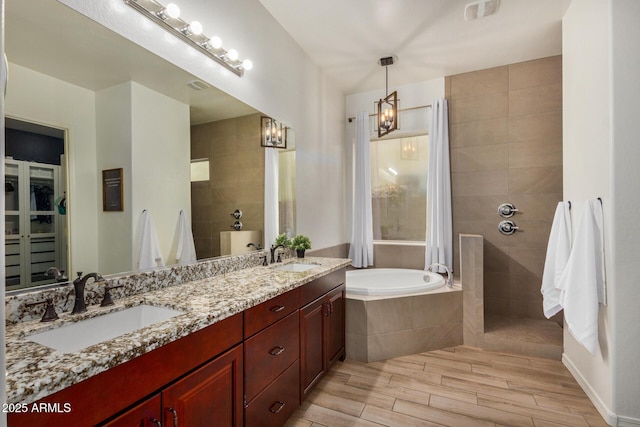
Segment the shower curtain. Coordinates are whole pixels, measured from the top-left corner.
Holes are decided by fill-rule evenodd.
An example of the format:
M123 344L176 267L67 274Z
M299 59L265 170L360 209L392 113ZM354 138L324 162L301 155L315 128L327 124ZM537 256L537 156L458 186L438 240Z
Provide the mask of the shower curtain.
M446 99L437 99L432 102L432 115L431 128L429 136L429 160L427 176L427 240L425 256L425 269L434 263L444 264L452 270L453 264L453 249L451 198L451 189L449 151L448 118L448 108ZM436 271L443 273L444 269L439 267Z
M367 112L358 112L356 116L355 166L353 201L352 234L349 255L352 261L352 266L359 268L373 265L373 238L370 159L369 117Z
M279 230L279 205L278 186L279 154L279 150L274 148L265 148L265 169L264 214L264 241L265 247L270 247L274 242Z

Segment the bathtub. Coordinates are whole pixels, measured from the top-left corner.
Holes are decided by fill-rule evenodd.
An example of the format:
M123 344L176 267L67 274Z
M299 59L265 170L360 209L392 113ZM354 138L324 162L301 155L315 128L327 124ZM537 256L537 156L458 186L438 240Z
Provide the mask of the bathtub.
M407 295L427 292L442 287L445 282L443 276L429 271L392 268L387 268L383 269L369 269L346 271L346 293L354 295L378 296L401 295Z
M462 344L462 290L458 285L451 288L444 286L445 280L441 275L420 270L392 269L374 269L352 270L346 272L346 355L348 359L370 362L429 351Z

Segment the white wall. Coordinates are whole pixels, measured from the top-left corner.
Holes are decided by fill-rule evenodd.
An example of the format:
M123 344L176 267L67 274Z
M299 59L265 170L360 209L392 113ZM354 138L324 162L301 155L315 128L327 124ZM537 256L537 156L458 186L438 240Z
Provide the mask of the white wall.
M197 19L203 24L206 34L221 36L225 48L237 48L242 58L251 58L255 67L239 78L176 40L168 44L166 32L118 0L107 0L99 2L89 2L82 0L59 0L64 3L169 61L253 107L293 127L296 131L298 184L297 231L310 236L314 249L346 242L344 222L345 197L343 181L344 163L343 125L344 121L344 96L320 71L299 46L257 0L184 0L179 3L184 19Z
M637 80L640 73L640 50L637 45L640 38L640 3L636 0L616 0L611 2L612 12L611 28L612 32L611 55L612 148L611 153L611 187L612 205L608 215L614 216L612 229L614 265L613 314L614 337L613 344L615 361L613 382L614 386L615 411L618 415L619 425L640 425L640 371L637 366L640 353L640 311L637 305L640 300L640 292L638 266L638 247L640 243L640 224L635 217L640 210L640 193L637 188L640 181L640 169L637 164L640 159L640 124L639 115L640 85Z
M100 271L121 272L136 270L139 257L140 216L145 208L151 213L158 237L158 242L166 264L174 264L177 245L177 229L179 210L184 209L189 219L191 214L190 183L190 138L189 107L134 82L129 82L97 92L97 120L98 170L123 168L124 212L100 212L98 219L100 232L99 237Z
M67 130L67 143L68 179L69 194L67 198L67 213L69 222L70 264L69 277L73 277L72 271L94 271L98 264L98 238L97 215L100 198L96 187L97 175L95 164L96 153L95 118L95 96L93 92L15 64L10 64L10 73L11 84L8 85L4 112L8 116Z
M99 262L98 271L112 273L129 271L133 270L132 233L131 211L132 207L130 186L132 182L131 169L132 162L131 147L132 142L131 131L132 124L131 83L126 83L96 92L96 103L97 125L96 129L97 149L97 158L96 165L98 171L119 168L123 168L124 212L102 212L100 200L98 221L99 233L98 237L99 255ZM96 185L101 193L101 174Z
M637 248L640 241L640 226L633 218L640 208L640 196L634 183L640 182L640 174L637 164L640 154L637 141L639 132L637 99L640 95L636 78L640 70L640 56L636 43L640 36L637 22L640 17L640 3L632 1L573 0L563 19L563 170L564 198L572 201L573 225L577 225L577 217L586 199L599 197L603 198L607 298L608 305L599 309L599 350L593 357L565 329L563 361L578 380L607 422L614 425L640 425L640 408L637 404L640 393L640 374L636 366L640 347L640 318L636 304L640 297L637 268Z
M140 235L139 222L143 210L147 208L152 215L158 236L158 242L167 265L176 263L177 239L177 229L180 210L184 210L187 218L191 218L190 147L189 106L135 83L131 83L132 98L132 129L131 210L133 230L133 265L135 270L138 263L140 244L138 236Z

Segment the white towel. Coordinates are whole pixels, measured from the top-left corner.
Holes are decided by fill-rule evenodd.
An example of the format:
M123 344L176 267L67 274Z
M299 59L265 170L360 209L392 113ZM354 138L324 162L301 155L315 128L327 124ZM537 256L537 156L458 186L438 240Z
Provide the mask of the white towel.
M605 293L603 222L602 206L600 200L587 200L581 215L571 253L565 269L559 281L561 292L560 302L564 309L564 316L570 332L591 354L595 354L598 346L598 321L599 303L606 304Z
M193 235L189 222L183 209L179 214L179 222L178 226L179 230L178 245L176 256L176 260L178 264L186 264L196 262L196 254Z
M164 261L161 253L155 228L150 214L148 210L144 210L141 216L141 222L140 227L141 231L140 238L140 250L138 266L140 270L164 266Z
M541 292L543 296L543 310L545 317L550 318L563 309L560 303L561 288L558 288L560 278L565 268L570 255L571 245L571 235L570 204L567 202L559 202L556 209L552 225L548 243L542 281Z

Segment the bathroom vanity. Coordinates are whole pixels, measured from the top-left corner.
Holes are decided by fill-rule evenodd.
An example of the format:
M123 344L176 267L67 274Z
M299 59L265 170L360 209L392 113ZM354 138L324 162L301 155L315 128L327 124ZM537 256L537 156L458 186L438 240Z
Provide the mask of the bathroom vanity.
M9 426L21 425L194 426L282 426L336 360L344 357L344 300L345 259L307 258L301 262L312 265L306 271L283 270L282 266L254 267L123 298L114 307L105 309L94 307L81 316L100 316L107 312L141 304L167 307L184 313L134 332L70 353L56 351L28 340L34 332L51 326L34 321L8 326L7 342L9 402L25 410L21 413L9 413ZM59 322L83 321L63 313Z

